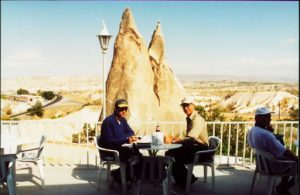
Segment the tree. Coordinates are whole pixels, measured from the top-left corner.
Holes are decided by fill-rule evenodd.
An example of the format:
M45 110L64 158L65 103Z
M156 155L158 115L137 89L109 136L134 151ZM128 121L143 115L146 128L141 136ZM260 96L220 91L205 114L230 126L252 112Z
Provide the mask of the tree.
M221 115L222 111L220 108L217 107L210 110L212 111L210 111L211 115L208 114L205 110L203 106L196 106L196 109L201 116L207 121L224 121L225 119L224 115L222 113Z
M225 119L224 115L220 113L222 113L222 110L218 107L215 108L211 110L211 114L212 115L208 116L206 120L209 121L224 121Z
M43 116L44 110L40 101L37 101L32 107L27 110L28 113L29 111L29 114L33 116L33 115L37 115L39 117Z
M28 95L29 93L29 91L25 89L20 88L20 89L17 90L17 94L20 95Z
M42 97L47 100L49 100L53 99L55 95L53 91L43 91L42 93Z
M298 121L299 119L299 108L295 109L291 109L289 112L290 119L293 120Z
M198 112L198 114L202 116L206 121L207 117L207 114L204 107L199 105L200 106L196 106L195 108Z

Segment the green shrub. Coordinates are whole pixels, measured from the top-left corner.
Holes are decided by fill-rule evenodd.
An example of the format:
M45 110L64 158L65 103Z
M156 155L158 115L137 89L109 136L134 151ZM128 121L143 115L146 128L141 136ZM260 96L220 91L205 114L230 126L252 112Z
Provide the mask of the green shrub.
M42 97L47 100L52 100L55 96L54 92L52 91L43 91L41 94Z
M72 134L72 143L87 143L87 139L90 143L92 141L94 136L95 136L95 131L96 127L92 128L90 124L85 123L81 132L79 133ZM87 132L89 132L88 136L88 140L87 137Z
M17 90L17 94L20 95L28 95L29 93L29 91L25 89L20 88L20 89Z
M37 101L32 107L27 110L31 116L35 115L39 117L43 116L44 110L40 101Z

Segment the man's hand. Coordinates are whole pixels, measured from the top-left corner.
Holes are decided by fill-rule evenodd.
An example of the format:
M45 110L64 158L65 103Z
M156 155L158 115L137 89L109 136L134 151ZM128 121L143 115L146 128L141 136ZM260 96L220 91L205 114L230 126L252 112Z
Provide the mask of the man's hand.
M138 140L138 137L136 136L132 136L127 139L129 139L129 143L132 143Z
M173 137L174 136L169 135L171 136L165 135L164 137L164 141L167 145L168 144L172 143Z
M183 140L178 136L179 137L175 137L172 139L172 143L177 143Z

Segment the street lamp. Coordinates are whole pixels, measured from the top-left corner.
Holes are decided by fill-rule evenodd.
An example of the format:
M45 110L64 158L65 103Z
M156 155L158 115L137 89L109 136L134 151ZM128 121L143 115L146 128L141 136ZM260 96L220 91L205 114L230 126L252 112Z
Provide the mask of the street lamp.
M110 35L106 27L104 20L103 19L102 26L103 24L101 32L98 36L97 34L97 36L99 40L102 51L103 57L103 99L102 118L104 120L106 116L106 87L105 70L105 55L108 48L110 39L113 36L111 35Z

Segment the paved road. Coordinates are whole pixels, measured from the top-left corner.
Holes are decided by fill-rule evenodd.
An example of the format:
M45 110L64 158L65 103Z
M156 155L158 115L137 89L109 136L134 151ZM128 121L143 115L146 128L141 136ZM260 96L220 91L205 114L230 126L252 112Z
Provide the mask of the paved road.
M56 95L55 97L56 97L54 100L42 106L44 108L54 104L57 103L63 99L64 98L60 95ZM22 115L29 113L30 112L24 111L26 112L22 112L11 116L12 117L14 117Z

